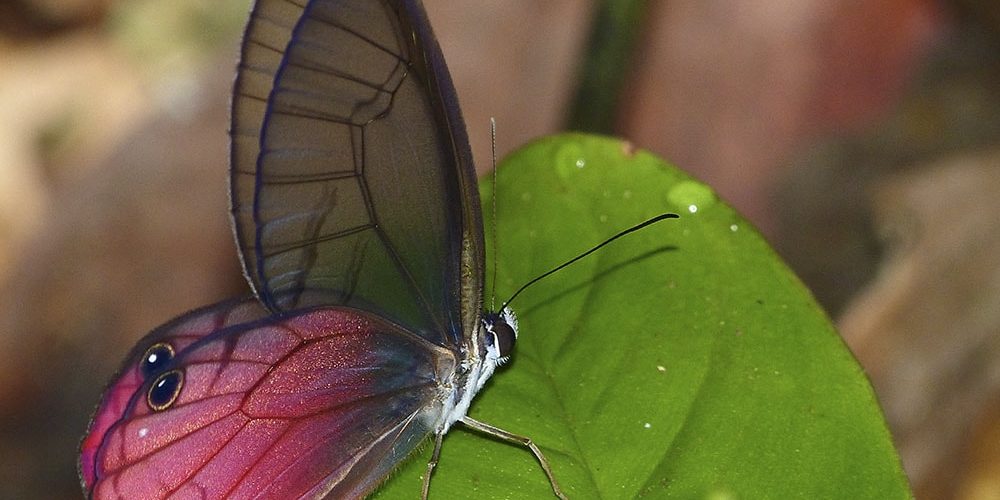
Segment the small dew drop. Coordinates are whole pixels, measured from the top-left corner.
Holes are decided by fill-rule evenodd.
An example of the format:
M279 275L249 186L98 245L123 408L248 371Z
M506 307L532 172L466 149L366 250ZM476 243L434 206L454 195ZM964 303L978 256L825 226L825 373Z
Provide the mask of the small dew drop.
M660 372L666 372L666 368L665 367L661 365L657 365L656 369Z
M666 195L668 202L680 210L688 210L691 214L698 210L703 212L716 204L718 200L714 192L709 187L694 181L683 181L669 189Z
M738 231L738 227L736 224L732 224L731 226L730 224L730 229L732 232L736 232Z
M600 222L605 223L603 222L607 222L609 216L601 214L599 217Z
M646 422L643 427L647 429L651 428L651 423L647 422Z
M727 490L720 490L722 489L710 492L704 497L708 500L732 500L737 497Z
M150 429L146 428L140 428L137 433L139 438L145 438L148 434Z
M555 162L555 171L564 179L570 179L579 174L578 173L586 164L582 147L577 143L568 143L561 145L556 153Z

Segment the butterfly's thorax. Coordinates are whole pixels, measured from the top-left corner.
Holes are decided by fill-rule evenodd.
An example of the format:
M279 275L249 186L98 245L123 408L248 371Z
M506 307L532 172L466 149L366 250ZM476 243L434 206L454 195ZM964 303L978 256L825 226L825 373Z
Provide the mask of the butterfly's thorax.
M495 363L488 362L488 357L482 342L484 328L480 325L474 335L469 336L468 344L462 346L461 355L462 359L451 376L442 386L443 404L433 423L432 427L436 433L443 433L448 431L453 424L465 416L475 395L492 374L495 368Z
M468 337L468 343L462 347L461 354L462 360L450 378L442 385L443 405L432 426L436 433L446 433L454 423L465 417L474 398L494 373L497 367L503 364L507 358L502 355L496 342L487 342L487 335L493 335L492 326L496 318L502 318L512 325L516 333L516 318L509 309L505 309L501 314L486 314L483 320L478 323L474 334Z

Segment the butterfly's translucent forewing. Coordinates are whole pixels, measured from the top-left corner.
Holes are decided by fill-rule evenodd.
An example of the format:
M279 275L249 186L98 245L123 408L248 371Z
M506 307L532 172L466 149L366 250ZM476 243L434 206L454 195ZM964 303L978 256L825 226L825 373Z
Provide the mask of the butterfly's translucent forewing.
M154 331L137 345L116 381L109 387L82 447L81 470L88 493L95 498L308 498L349 498L366 494L431 431L423 413L432 410L440 374L454 369L455 359L451 352L358 310L324 308L304 311L276 319L254 300L221 304L194 311ZM155 346L169 346L168 355L151 367L147 359Z
M244 38L241 64L233 100L232 131L232 208L238 242L248 278L261 300L273 310L281 311L316 305L348 305L375 312L442 346L460 346L463 332L472 332L480 315L483 277L483 239L478 195L466 133L453 88L439 49L419 1L352 1L312 0L301 6L286 0L259 0Z

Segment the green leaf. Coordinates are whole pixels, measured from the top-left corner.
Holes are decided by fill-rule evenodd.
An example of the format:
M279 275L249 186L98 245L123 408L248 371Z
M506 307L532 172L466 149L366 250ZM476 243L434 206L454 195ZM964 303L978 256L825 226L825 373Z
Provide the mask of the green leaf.
M629 235L527 290L511 305L519 314L521 328L513 362L501 368L472 405L471 417L532 438L546 455L569 498L910 498L910 493L873 392L865 376L814 299L750 225L716 197L711 189L652 155L615 139L581 135L565 135L538 141L511 155L500 168L497 192L499 246L497 300L502 301L520 285L625 228L668 210L682 215ZM528 450L455 426L445 439L440 463L431 482L431 498L552 498L549 483ZM417 456L405 463L375 496L379 498L417 498L431 445ZM490 180L483 180L484 204L490 234Z

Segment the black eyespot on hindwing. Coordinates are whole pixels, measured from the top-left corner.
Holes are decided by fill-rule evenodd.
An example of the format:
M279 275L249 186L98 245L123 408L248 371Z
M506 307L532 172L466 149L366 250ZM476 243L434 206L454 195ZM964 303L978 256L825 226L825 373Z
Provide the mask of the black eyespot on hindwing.
M139 368L144 379L148 379L160 373L163 369L175 356L175 352L173 348L170 344L164 342L160 342L153 345L146 350L141 359Z
M167 409L177 400L184 382L184 376L182 371L178 369L174 369L166 372L158 376L151 385L147 393L147 402L150 408L156 411L161 411Z

